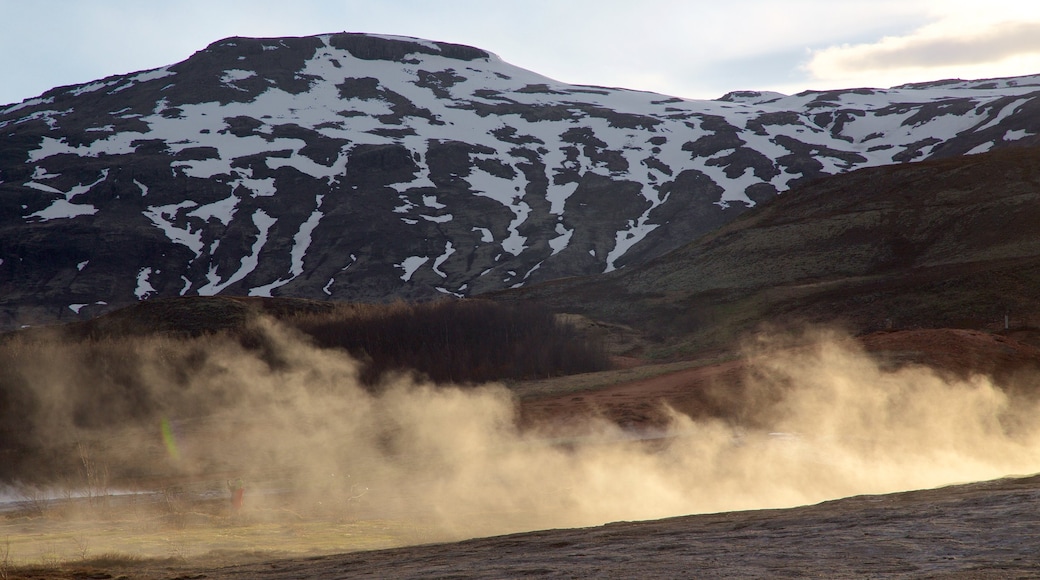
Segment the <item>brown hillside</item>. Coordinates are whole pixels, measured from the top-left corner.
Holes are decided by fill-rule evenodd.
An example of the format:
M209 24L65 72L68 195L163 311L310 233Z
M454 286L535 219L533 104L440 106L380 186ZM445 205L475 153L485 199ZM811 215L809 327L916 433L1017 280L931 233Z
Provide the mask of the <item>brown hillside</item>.
M1003 329L1006 315L1009 327L1031 327L1040 323L1040 163L1040 148L1014 148L976 156L866 169L818 181L779 196L719 230L659 259L604 276L569 279L497 294L497 298L541 301L560 311L579 313L594 319L632 326L660 342L655 353L660 356L690 355L704 349L724 347L762 323L836 323L857 334L886 329L936 328Z

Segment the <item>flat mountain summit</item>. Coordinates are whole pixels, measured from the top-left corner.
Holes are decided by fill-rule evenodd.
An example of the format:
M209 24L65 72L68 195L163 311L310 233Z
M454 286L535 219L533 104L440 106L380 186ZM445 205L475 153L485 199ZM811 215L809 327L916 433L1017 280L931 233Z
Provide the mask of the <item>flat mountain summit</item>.
M1040 131L1040 76L974 81L943 81L880 89L811 91L792 96L741 90L714 101L692 100L627 89L569 85L508 64L480 48L402 37L341 33L299 38L231 38L218 41L181 63L54 90L0 110L0 324L5 328L80 319L152 297L222 294L375 301L473 295L571 276L609 272L663 255L736 218L749 208L814 179L866 167L963 155L1037 142Z

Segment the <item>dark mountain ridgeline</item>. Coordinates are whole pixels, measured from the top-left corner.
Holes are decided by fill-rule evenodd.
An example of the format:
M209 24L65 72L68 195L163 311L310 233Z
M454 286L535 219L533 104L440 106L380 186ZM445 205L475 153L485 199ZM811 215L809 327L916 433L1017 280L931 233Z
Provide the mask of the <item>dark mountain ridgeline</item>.
M793 186L856 168L959 155L1037 142L1040 131L1039 77L933 83L884 90L858 89L783 95L747 91L730 94L718 101L694 101L620 89L566 85L510 65L481 49L417 39L345 33L301 38L225 38L176 65L50 90L39 97L0 108L0 323L4 328L81 319L153 297L221 294L375 301L475 295L570 276L596 274L642 263L680 247Z

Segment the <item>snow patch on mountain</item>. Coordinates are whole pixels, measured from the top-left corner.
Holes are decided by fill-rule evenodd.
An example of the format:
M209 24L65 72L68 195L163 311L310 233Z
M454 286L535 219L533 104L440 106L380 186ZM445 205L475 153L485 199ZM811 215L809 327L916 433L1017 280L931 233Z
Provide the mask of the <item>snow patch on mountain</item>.
M30 220L34 218L39 221L47 221L57 219L68 219L84 215L95 215L99 210L94 205L73 203L73 198L90 191L93 187L106 180L110 169L104 169L97 180L88 184L79 184L64 192L50 186L32 181L26 183L27 187L51 194L57 194L64 197L55 200L46 208L30 214L25 218Z
M144 213L164 234L171 242L188 247L199 258L203 253L203 243L200 230L192 231L190 225L179 227L174 223L182 209L192 208L197 205L195 201L188 200L175 204L149 207Z
M402 269L403 273L400 278L401 280L406 282L410 281L415 272L430 259L428 256L412 256L407 258L400 263L395 265L396 267Z
M612 271L633 260L658 256L801 181L871 166L981 151L1037 138L1040 77L923 83L890 88L809 91L795 95L740 90L715 101L690 100L625 89L569 85L506 63L487 51L406 37L335 34L293 39L234 39L217 42L184 63L69 87L0 110L0 131L22 134L1 168L5 191L27 192L14 220L22 225L96 218L105 223L139 223L167 245L133 266L156 291L207 294L231 291L267 296L289 291L312 297L357 298L352 292L405 293L408 297L479 292L560 276ZM152 262L172 248L171 263ZM61 305L92 303L81 297ZM137 296L140 282L123 293Z
M206 277L208 281L206 285L196 290L197 294L201 296L208 296L218 294L230 285L240 281L257 267L260 253L267 241L268 235L271 228L277 220L259 208L252 214L252 221L257 229L257 235L251 249L251 254L243 257L239 268L228 278L221 280L216 265L210 265L209 271Z

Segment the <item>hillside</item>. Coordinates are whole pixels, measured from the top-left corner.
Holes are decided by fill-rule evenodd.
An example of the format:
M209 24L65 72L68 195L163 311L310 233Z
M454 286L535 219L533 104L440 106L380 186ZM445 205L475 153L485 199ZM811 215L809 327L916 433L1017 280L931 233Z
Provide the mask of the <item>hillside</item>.
M467 296L565 277L606 272L639 264L681 246L799 183L863 167L953 156L1036 142L1040 135L1040 77L922 83L891 88L813 91L791 96L742 91L711 101L688 100L634 90L570 85L518 68L479 48L411 38L342 33L300 38L222 39L178 64L51 90L21 103L0 107L0 328L84 319L148 298L220 294L358 301Z
M1008 328L1035 329L1040 325L1040 238L1034 224L1040 223L1040 148L1007 149L973 156L864 169L809 183L748 212L733 222L663 257L603 276L562 280L497 294L497 298L530 300L548 304L558 311L582 314L596 320L635 327L656 344L656 356L678 356L715 348L734 347L734 341L763 323L780 327L805 324L839 325L856 335L881 330L948 327L996 331Z

